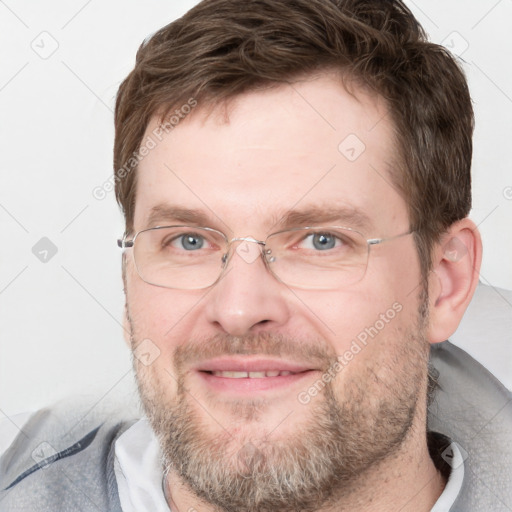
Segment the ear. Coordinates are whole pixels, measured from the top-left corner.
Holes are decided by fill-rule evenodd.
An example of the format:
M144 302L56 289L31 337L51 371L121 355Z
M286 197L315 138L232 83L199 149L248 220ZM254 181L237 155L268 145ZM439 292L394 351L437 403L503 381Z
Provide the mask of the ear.
M446 340L455 332L472 297L478 283L482 254L482 246L480 234L475 224L470 219L466 218L453 224L437 245L434 251L432 263L432 270L429 276L429 316L428 339L430 343L437 343Z

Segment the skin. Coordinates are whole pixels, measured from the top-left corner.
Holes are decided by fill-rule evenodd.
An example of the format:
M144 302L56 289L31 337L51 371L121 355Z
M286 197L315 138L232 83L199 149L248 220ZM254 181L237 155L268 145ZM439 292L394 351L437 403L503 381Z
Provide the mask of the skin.
M372 247L365 278L345 288L333 290L306 290L288 287L271 276L260 258L249 264L235 252L224 277L211 288L200 290L166 289L145 283L136 272L130 251L126 259L127 319L132 347L147 338L158 347L160 356L149 366L134 363L143 399L160 411L174 408L181 397L206 439L225 439L224 455L226 467L235 467L241 450L249 442L266 453L262 439L274 446L292 439L313 423L326 399L326 389L303 405L296 397L323 376L319 362L308 376L282 388L240 396L237 392L213 390L192 370L202 349L208 356L225 354L231 345L227 342L216 345L211 340L253 339L257 354L271 353L272 335L286 340L284 359L305 362L307 349L319 348L323 354L336 358L350 349L351 342L398 302L402 310L337 374L328 387L337 403L362 403L362 408L352 407L354 428L371 433L380 403L398 404L398 388L414 406L412 421L399 444L390 447L380 459L335 489L329 501L318 504L317 511L429 511L446 485L428 454L425 430L428 344L445 340L456 328L476 286L481 256L481 242L474 224L466 218L452 227L435 249L433 271L428 275L429 315L422 326L418 316L421 300L422 279L413 236L407 236ZM139 165L134 230L180 222L162 218L148 225L150 209L161 204L202 211L208 218L208 226L224 232L229 238L249 236L262 240L276 230L276 223L287 211L315 207L348 207L365 214L369 220L364 232L366 238L389 237L409 231L407 204L391 184L390 173L396 158L393 129L383 101L359 90L349 95L335 76L326 74L288 85L246 93L210 112L198 106L143 159ZM172 510L214 511L216 507L195 495L186 481L171 468L166 478ZM337 147L350 134L354 134L365 144L365 151L354 161L349 161ZM455 238L465 246L464 256L456 261L446 256L445 247ZM177 368L176 353L191 347L193 356ZM159 125L156 117L146 129L147 136Z

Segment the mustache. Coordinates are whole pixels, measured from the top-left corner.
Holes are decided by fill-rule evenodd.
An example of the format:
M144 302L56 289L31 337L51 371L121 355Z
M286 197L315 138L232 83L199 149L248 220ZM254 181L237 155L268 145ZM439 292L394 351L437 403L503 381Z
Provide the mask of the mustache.
M202 361L224 356L245 355L271 356L291 360L298 363L302 363L326 370L337 360L337 355L329 344L320 338L315 340L290 337L274 333L264 332L260 333L253 333L241 336L233 336L228 334L220 333L213 336L191 341L178 346L174 352L174 365L178 372L184 368Z

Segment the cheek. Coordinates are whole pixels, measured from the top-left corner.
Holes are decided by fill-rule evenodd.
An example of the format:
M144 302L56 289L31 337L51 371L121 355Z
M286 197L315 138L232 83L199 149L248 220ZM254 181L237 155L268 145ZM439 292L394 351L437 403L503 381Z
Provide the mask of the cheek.
M337 354L341 354L350 347L351 341L358 340L362 343L372 340L378 334L407 325L415 318L416 307L406 306L406 297L408 302L412 299L385 286L381 289L377 289L376 282L369 287L361 286L338 292L329 292L323 291L314 295L305 293L296 293L303 305L302 314L308 317L307 323L319 332L325 339L330 341Z
M178 385L173 364L173 353L180 340L187 340L180 330L180 320L184 314L180 307L180 301L176 299L172 291L146 284L136 275L130 275L127 279L127 301L131 322L134 366L141 392L151 403L169 400L176 394Z
M347 335L336 340L337 362L335 368L336 378L332 381L335 395L349 401L355 397L364 398L370 411L391 393L400 388L402 381L411 382L413 373L408 365L411 358L419 358L418 347L424 345L418 337L416 309L407 309L397 301L389 307L383 306L365 317L365 321L359 324L356 329L347 326Z
M127 305L132 324L134 341L135 345L146 339L151 340L164 353L168 353L173 350L180 339L186 341L184 333L188 331L188 324L195 311L195 306L199 300L194 294L153 286L142 281L132 268L127 271Z
M364 361L368 357L372 357L369 347L381 350L390 347L397 338L403 338L406 332L416 332L418 324L418 310L420 303L421 286L419 278L419 265L416 259L409 257L406 263L382 258L380 268L369 269L364 279L349 289L339 291L296 293L309 312L309 321L330 343L338 355L342 357L344 365L354 360Z
M361 287L362 299L369 304L376 303L380 309L379 314L392 307L397 303L400 307L400 319L406 326L416 320L422 294L423 286L419 259L412 235L386 242L371 251L367 272Z
M134 359L136 377L138 385L144 404L159 404L173 402L178 392L178 376L176 376L170 358L164 354L159 353L155 360L148 364L141 358Z

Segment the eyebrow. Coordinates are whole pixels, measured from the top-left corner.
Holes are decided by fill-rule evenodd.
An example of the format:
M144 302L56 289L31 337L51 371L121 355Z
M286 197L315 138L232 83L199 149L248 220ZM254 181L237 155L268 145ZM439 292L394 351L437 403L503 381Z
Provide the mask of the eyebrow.
M354 228L364 232L370 230L373 224L368 216L362 211L352 207L342 206L338 207L332 206L311 206L303 209L293 209L280 216L274 216L272 224L272 229L280 230L297 227L304 227L312 225L336 225ZM212 217L205 214L202 210L186 208L163 204L158 204L151 209L146 222L147 227L154 227L168 223L176 223L207 227L212 225Z
M188 225L207 226L212 223L212 219L200 210L185 208L163 204L158 204L151 209L146 222L147 227L155 227L163 223L172 222L182 223Z
M273 227L277 226L281 229L285 229L293 227L305 227L311 225L337 225L356 229L364 231L369 231L373 226L369 216L362 211L352 207L342 206L338 207L334 206L313 206L302 209L294 209L289 211L274 223Z

